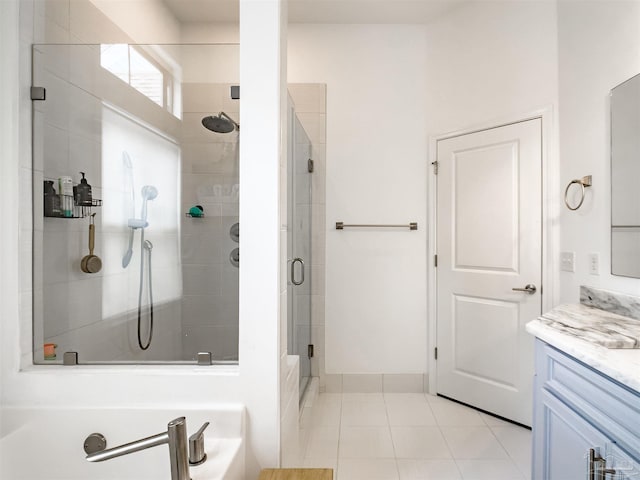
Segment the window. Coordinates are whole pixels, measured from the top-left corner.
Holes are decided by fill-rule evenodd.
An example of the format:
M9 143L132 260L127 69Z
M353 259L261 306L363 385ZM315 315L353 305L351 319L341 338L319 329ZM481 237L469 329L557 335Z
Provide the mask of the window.
M122 44L102 44L100 62L102 67L166 110L175 115L175 109L173 103L174 96L173 92L174 86L173 78L169 72L164 69L140 48L132 45Z

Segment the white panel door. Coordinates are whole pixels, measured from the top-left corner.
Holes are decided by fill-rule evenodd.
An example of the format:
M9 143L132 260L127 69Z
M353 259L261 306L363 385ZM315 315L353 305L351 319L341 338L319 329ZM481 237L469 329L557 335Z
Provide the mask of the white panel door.
M541 265L542 261L541 232L541 184L542 154L541 119L534 119L437 141L438 174L437 179L437 393L523 424L531 426L533 363L533 338L525 332L525 324L541 314ZM530 285L535 286L536 292L512 290Z

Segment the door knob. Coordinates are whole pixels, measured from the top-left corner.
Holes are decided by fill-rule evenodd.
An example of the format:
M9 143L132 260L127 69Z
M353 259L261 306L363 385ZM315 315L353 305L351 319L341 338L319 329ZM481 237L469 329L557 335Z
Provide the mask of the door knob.
M514 291L526 292L530 294L534 294L537 290L536 286L532 284L528 284L523 288L512 288L513 292Z

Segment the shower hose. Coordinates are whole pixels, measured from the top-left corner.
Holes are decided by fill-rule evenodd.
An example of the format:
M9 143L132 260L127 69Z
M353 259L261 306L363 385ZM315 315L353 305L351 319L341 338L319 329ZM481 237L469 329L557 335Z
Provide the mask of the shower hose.
M140 279L137 316L137 337L139 347L143 350L147 350L151 343L153 335L154 319L153 300L152 277L152 266L151 257L152 243L144 240L144 227L141 230L141 248L140 271ZM145 253L147 251L148 262L148 281L149 303L149 332L147 342L143 345L141 331L142 301L144 282L144 275Z

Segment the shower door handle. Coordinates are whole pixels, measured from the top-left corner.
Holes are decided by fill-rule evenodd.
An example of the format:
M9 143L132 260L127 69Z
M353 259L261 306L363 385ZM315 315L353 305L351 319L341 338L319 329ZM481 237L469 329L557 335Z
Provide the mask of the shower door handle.
M301 258L297 257L291 263L291 272L290 270L291 280L292 284L298 286L303 284L304 282L304 275L305 267L304 262ZM295 279L295 265L298 261L299 262L301 266L301 278L299 282L298 283Z

